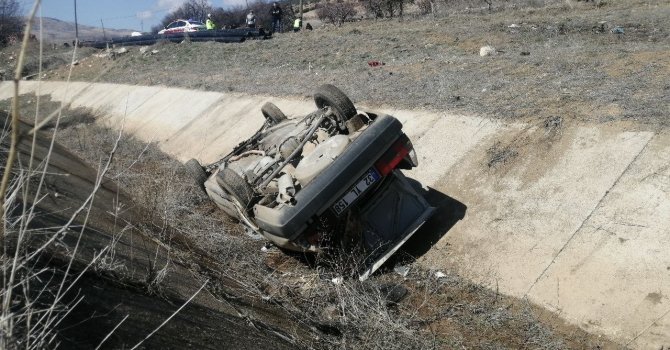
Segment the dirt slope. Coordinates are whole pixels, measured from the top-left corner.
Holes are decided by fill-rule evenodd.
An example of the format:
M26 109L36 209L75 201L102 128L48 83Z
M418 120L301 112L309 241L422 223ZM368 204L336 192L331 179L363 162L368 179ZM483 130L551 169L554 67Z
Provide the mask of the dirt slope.
M668 125L667 115L670 95L670 32L665 24L670 16L670 3L661 0L637 1L609 1L598 7L595 2L553 1L546 7L523 7L496 12L449 12L447 17L426 17L345 23L342 27L329 26L309 32L281 34L270 40L236 44L198 43L157 46L158 54L140 54L137 48L113 61L100 58L87 58L75 69L73 79L89 81L95 77L108 82L181 87L211 91L241 92L274 96L301 95L322 83L330 82L350 92L355 100L368 105L390 105L407 108L422 108L480 115L496 118L542 120L549 117L604 122L612 120L633 120L654 127ZM497 55L485 57L479 55L480 47L490 44L497 49ZM65 69L47 75L54 80L65 78ZM609 32L616 27L624 28L624 35ZM368 61L384 62L384 66L370 67Z

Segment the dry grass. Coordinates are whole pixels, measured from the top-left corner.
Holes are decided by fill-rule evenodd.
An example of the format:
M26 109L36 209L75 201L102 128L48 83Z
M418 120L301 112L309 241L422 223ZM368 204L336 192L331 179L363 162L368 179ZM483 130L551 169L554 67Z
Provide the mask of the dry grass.
M309 32L281 34L270 40L245 42L241 44L197 43L161 45L157 55L141 55L136 48L114 61L90 57L74 70L75 79L88 80L103 69L111 69L102 77L103 81L148 85L178 86L197 89L280 95L301 95L326 81L349 91L354 101L371 106L388 104L395 107L420 108L479 114L499 118L543 118L558 116L572 120L604 122L623 119L635 121L654 127L667 127L668 83L670 79L670 35L665 26L670 10L667 1L607 1L601 7L592 2L562 1L537 2L535 7L522 6L525 2L507 2L509 8L493 12L453 8L435 19L430 16L407 16L403 19L351 22L339 27L330 26ZM479 47L493 45L501 53L490 57L479 57ZM623 26L625 35L615 35L608 31L615 26ZM366 63L371 60L383 61L385 66L373 68ZM63 70L49 76L57 79L63 76Z
M284 317L313 329L312 334L294 334L293 338L305 347L387 349L472 347L479 348L526 348L559 349L601 346L613 348L612 344L600 341L573 327L563 325L556 319L540 320L541 311L526 303L503 297L493 291L474 285L455 275L437 278L433 273L414 266L406 278L387 271L364 282L348 277L347 263L341 260L317 261L288 255L271 246L266 252L261 252L264 242L254 241L239 233L236 224L229 221L207 201L200 197L179 163L161 152L152 144L147 145L130 137L122 136L107 175L133 195L137 206L147 208L165 221L165 227L146 226L145 232L170 243L165 228L173 227L198 246L189 248L172 241L174 263L190 266L193 272L210 281L208 292L223 300L229 300L248 321L260 328L267 321L243 305L259 303L279 307ZM93 164L99 163L113 146L117 134L96 124L92 112L83 110L65 110L59 138L76 153ZM211 263L193 259L204 252ZM43 97L43 108L56 107ZM34 96L24 96L23 101L35 101ZM152 292L161 292L159 281ZM193 255L192 248L200 252ZM30 110L30 103L23 106Z
M159 84L214 90L296 96L326 80L353 92L353 99L370 105L387 104L485 114L501 118L543 118L548 133L560 129L559 120L588 120L635 119L652 126L667 126L667 110L668 34L662 27L670 7L659 1L633 1L596 6L555 1L548 7L506 9L495 12L459 10L445 17L349 23L342 26L237 45L202 43L160 45L158 55L148 56L133 52L114 61L93 57L83 58L75 70L75 79L88 80L109 68L102 80L126 83ZM162 224L137 222L143 231L174 246L172 262L186 266L197 276L211 281L206 291L230 304L242 319L256 328L270 332L268 314L254 313L254 305L270 305L282 311L272 316L305 325L311 332L291 335L300 346L318 348L535 348L548 349L581 348L617 348L613 344L596 339L524 302L503 297L491 290L477 286L449 273L440 278L415 266L406 278L388 271L363 282L344 277L339 264L308 263L273 249L261 253L263 242L250 240L197 192L179 163L162 153L158 148L112 132L94 123L95 111L64 110L59 139L82 158L95 165L104 163L113 148L116 157L106 170L109 178L134 196L136 206L125 210L146 210L162 220ZM490 151L490 167L497 167L513 157L513 147L502 145ZM601 19L628 29L624 39L592 29ZM158 295L167 269L157 265L145 288ZM478 57L478 48L489 43L504 52L492 57ZM170 241L174 236L165 233L173 228L196 246ZM35 96L22 96L25 111L34 107ZM377 69L368 67L367 60L381 60L387 64ZM115 269L113 259L102 261L102 270ZM47 76L62 80L65 70L57 69ZM42 112L57 107L42 97ZM408 294L398 301L398 290L408 290ZM512 22L521 25L518 29L508 28ZM66 304L53 304L61 308L66 313Z

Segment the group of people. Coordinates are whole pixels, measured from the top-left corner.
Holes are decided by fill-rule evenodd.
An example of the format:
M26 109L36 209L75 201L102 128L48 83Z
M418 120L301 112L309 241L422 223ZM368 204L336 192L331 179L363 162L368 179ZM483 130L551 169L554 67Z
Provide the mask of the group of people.
M281 8L277 2L274 2L270 10L271 20L272 18L271 31L274 32L281 32L282 26L282 18L283 14ZM246 26L250 28L256 28L256 16L252 10L246 15ZM216 30L216 25L211 18L211 14L208 14L206 19L205 24L207 30ZM293 27L293 31L297 32L302 29L302 19L298 17L294 20ZM308 22L306 29L312 29Z

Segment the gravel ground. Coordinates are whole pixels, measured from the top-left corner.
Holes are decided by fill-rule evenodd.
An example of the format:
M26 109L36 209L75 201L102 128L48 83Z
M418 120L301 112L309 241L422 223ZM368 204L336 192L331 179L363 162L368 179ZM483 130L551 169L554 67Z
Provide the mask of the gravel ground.
M233 44L207 43L159 44L157 55L141 54L137 48L115 60L94 57L86 58L74 73L74 80L90 80L95 77L107 82L172 86L217 91L232 91L283 96L304 96L322 83L333 83L348 93L354 101L373 107L380 105L407 108L422 108L508 119L555 117L600 122L625 119L647 128L667 127L670 102L670 34L666 24L670 14L670 2L656 1L611 1L599 7L590 3L559 2L544 7L512 9L497 12L453 13L434 19L429 16L409 16L404 19L350 22L340 27L329 26L309 32L280 34L269 40ZM490 44L498 50L496 56L480 57L479 48ZM48 75L55 79L64 79L64 68ZM615 26L621 26L626 34L618 35L610 32ZM383 66L371 67L369 61L384 62Z

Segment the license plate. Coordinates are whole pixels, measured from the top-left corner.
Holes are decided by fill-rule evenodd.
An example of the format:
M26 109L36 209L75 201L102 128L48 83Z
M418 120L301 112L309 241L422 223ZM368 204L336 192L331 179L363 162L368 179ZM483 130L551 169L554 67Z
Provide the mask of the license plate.
M371 168L358 182L335 203L332 208L338 216L343 212L364 192L382 177L380 175L374 168Z

